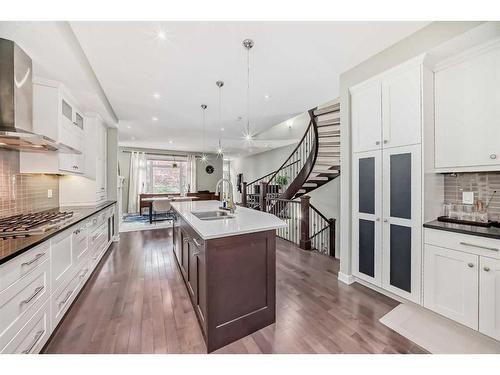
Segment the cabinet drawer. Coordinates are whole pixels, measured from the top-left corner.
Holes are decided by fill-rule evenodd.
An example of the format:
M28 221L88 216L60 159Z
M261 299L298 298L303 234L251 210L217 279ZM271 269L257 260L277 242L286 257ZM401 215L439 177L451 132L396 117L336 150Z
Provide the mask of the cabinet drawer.
M51 300L51 319L52 327L55 328L66 312L73 301L78 292L78 288L80 283L80 273L77 272L72 278L67 285L63 286L53 293Z
M20 255L6 263L0 266L0 292L4 290L17 281L35 269L46 260L49 259L50 253L50 242L46 240L46 242Z
M31 314L35 311L47 300L50 293L49 278L50 262L47 260L39 266L35 270L19 280L4 291L0 293L0 347L3 347L17 332L20 328L20 324L27 321Z
M39 309L17 333L7 345L3 347L0 353L5 354L30 354L39 353L49 338L51 333L49 301L46 301L44 305Z
M74 270L75 260L72 253L72 230L67 230L51 240L51 261L52 265L51 280L51 284L52 290L56 290L65 281Z
M500 240L477 236L451 232L426 228L425 231L425 243L450 249L462 251L473 254L491 257L498 259L500 259Z
M88 233L87 224L80 227L73 230L72 241L72 252L75 258L76 265L81 262L88 257L89 253L88 238Z

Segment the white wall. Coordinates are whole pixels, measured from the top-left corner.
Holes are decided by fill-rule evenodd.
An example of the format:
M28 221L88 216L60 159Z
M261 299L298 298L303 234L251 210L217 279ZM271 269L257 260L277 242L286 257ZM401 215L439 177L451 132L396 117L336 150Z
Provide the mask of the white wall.
M435 47L480 25L483 22L434 22L429 25L374 56L346 72L340 74L341 132L341 166L342 176L340 189L341 193L340 198L340 270L339 277L346 281L351 277L351 203L351 178L350 171L351 167L350 128L350 105L349 88L374 76L430 50Z

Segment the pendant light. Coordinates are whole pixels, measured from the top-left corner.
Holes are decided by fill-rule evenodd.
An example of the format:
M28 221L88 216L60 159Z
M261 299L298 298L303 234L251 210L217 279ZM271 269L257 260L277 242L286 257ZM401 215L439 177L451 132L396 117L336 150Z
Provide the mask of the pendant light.
M254 45L254 41L251 39L245 39L242 43L247 50L247 122L245 131L244 136L245 140L250 144L253 137L251 132L250 123L250 50Z
M203 150L201 160L203 163L207 163L208 161L208 157L205 151L206 151L206 147L205 149L206 143L206 118L205 114L207 107L206 103L201 105L202 113L203 133L203 139L202 137L203 146Z
M173 160L174 158L173 162L172 167L174 169L176 169L178 166L175 159L175 155L173 155Z
M222 129L222 87L224 86L224 82L220 80L216 81L216 86L219 88L218 93L218 115L219 129ZM219 135L217 151L217 157L219 157L223 158L223 152L224 152L221 141L221 134L222 130L219 130Z

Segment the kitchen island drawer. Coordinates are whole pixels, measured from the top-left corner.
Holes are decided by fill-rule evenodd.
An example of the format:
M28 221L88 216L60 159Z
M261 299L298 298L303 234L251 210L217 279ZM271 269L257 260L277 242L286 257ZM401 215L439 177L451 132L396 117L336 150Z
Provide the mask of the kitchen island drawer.
M0 351L3 354L32 354L39 353L49 338L51 333L49 301L46 301L44 305L39 310L34 313L28 321Z
M435 229L425 228L425 243L436 246L450 249L457 250L482 256L492 257L500 260L500 240L496 239L479 236L465 234Z
M47 260L32 272L22 278L0 293L0 347L5 346L31 316L44 302L48 300L50 292L50 284L49 280L50 262Z
M14 283L34 270L50 257L50 242L48 241L35 247L0 266L0 292L4 290Z

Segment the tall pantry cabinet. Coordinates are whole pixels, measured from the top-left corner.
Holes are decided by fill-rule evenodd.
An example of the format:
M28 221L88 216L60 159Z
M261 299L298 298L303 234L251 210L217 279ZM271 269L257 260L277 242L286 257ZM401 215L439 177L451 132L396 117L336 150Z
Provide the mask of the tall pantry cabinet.
M422 128L423 118L422 103L423 69L422 58L411 61L351 88L352 160L352 260L354 276L409 300L421 303L422 237Z

